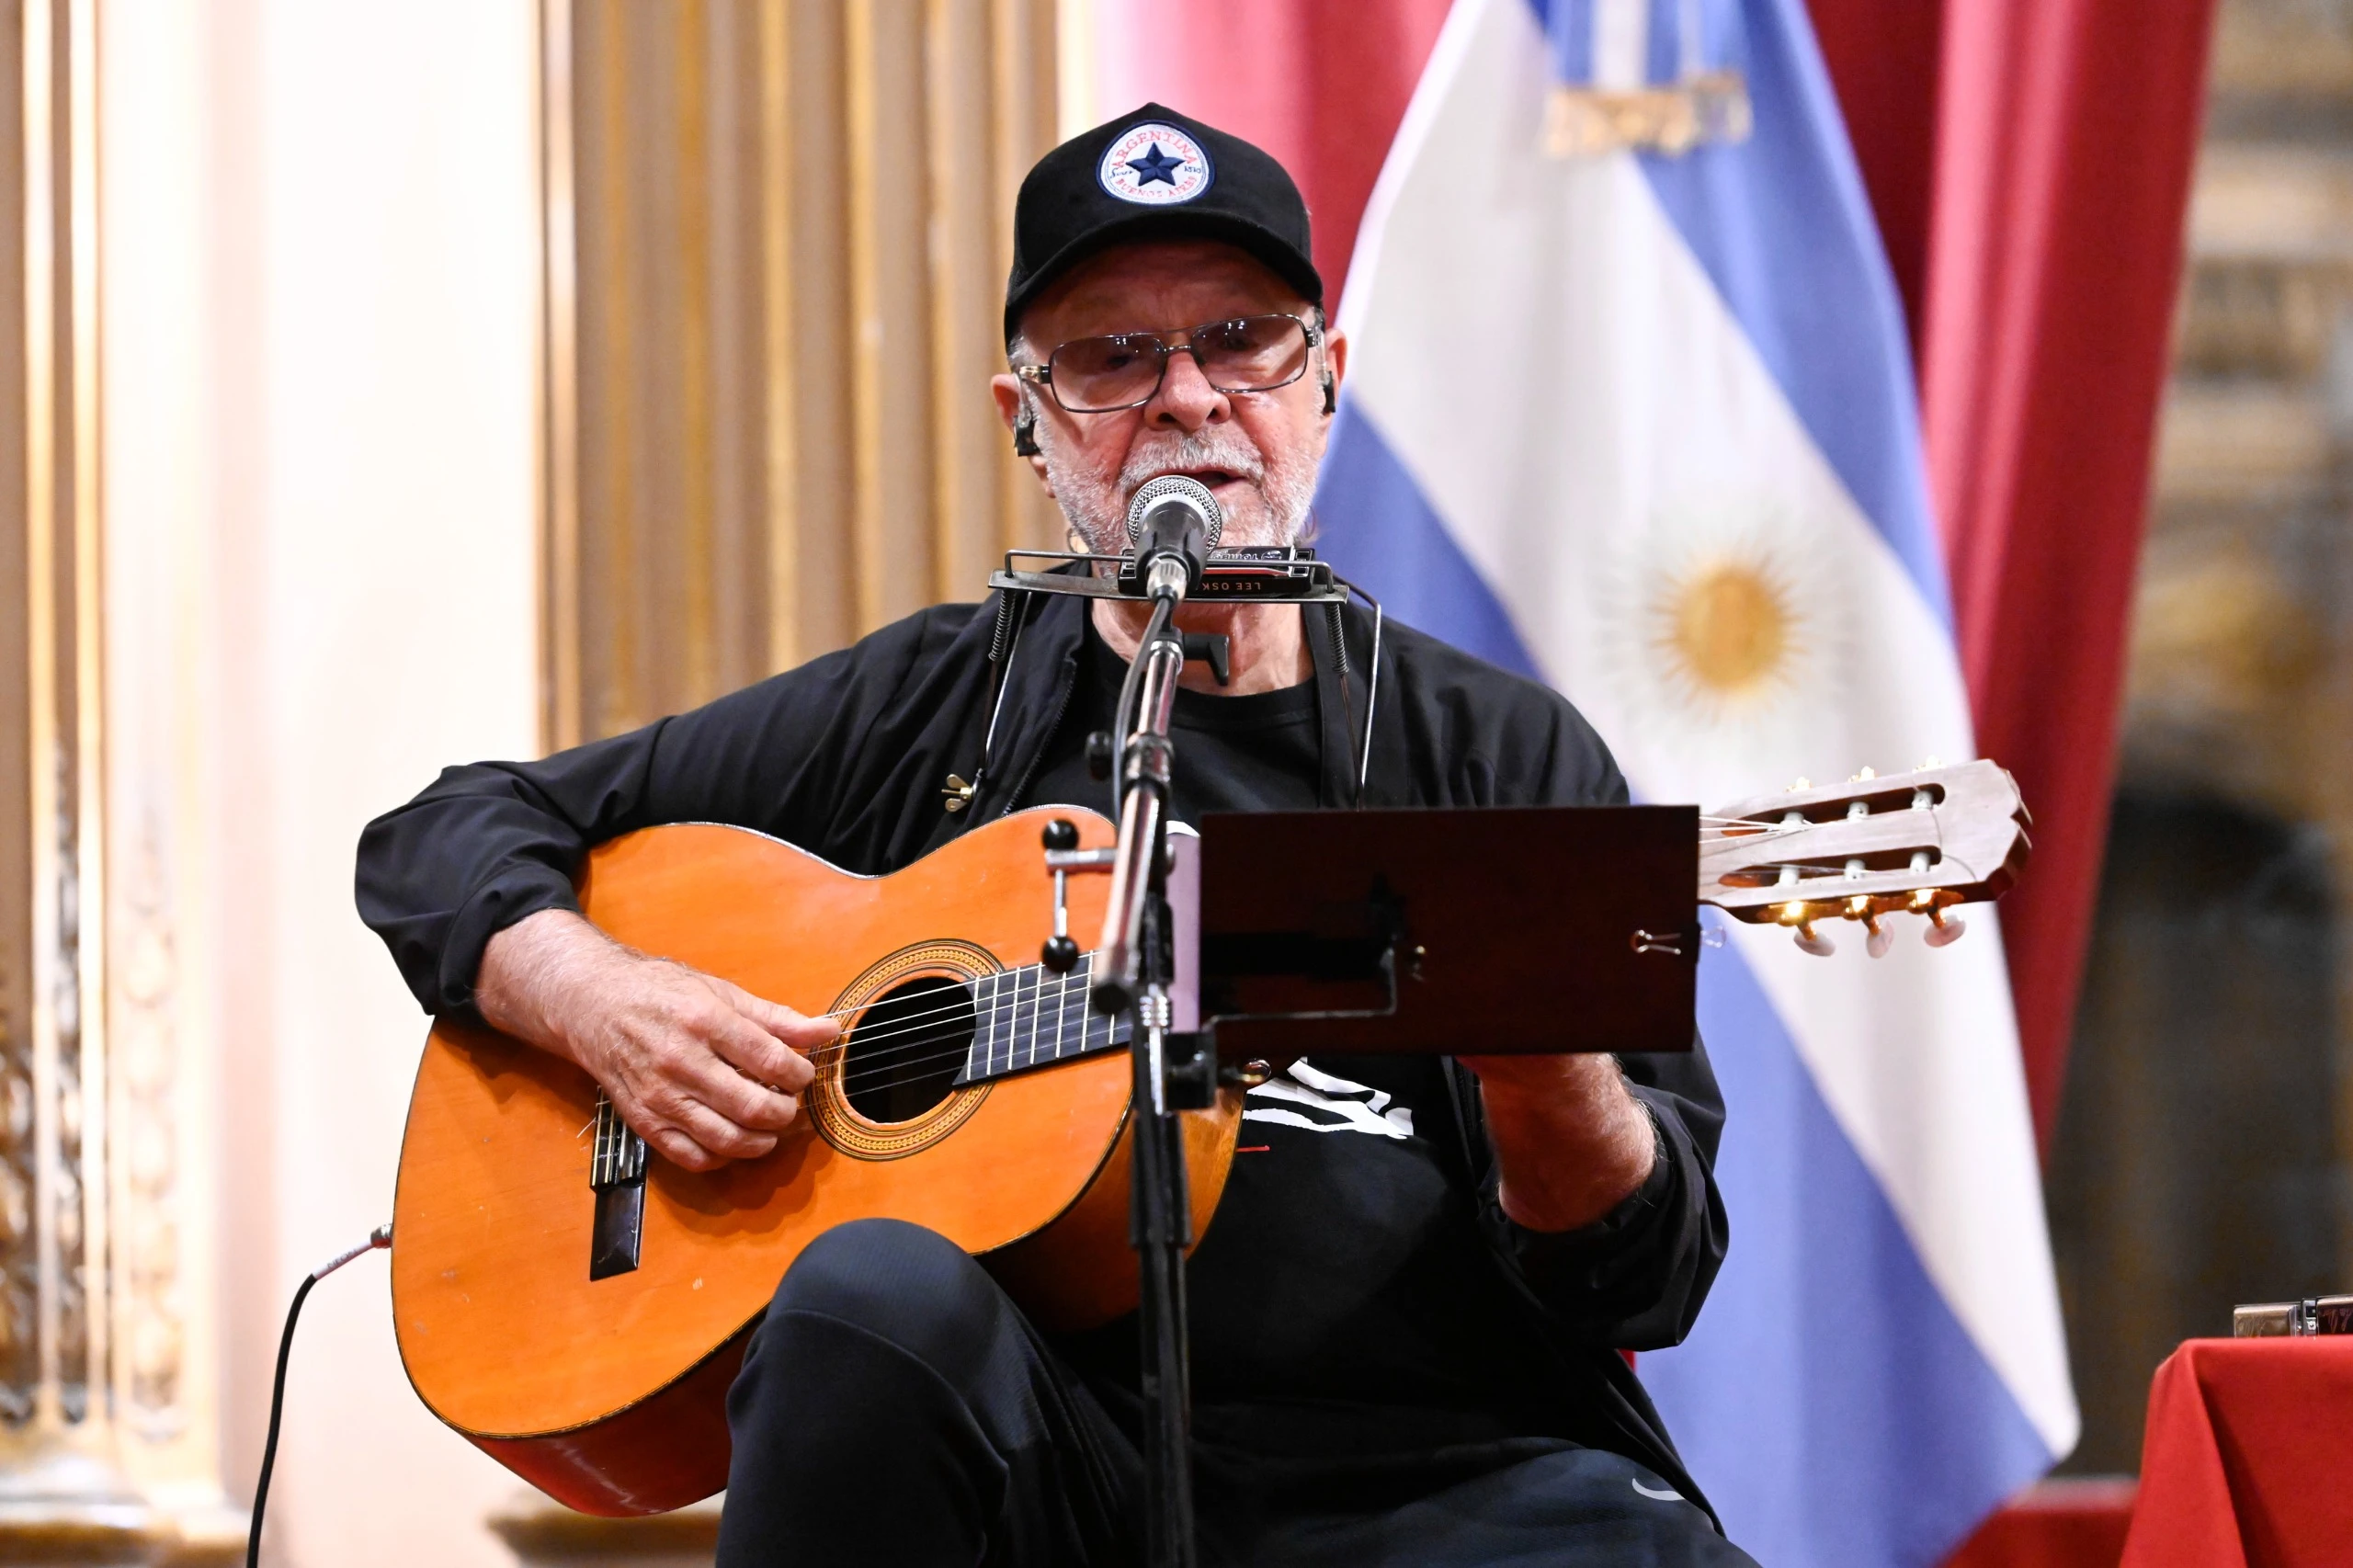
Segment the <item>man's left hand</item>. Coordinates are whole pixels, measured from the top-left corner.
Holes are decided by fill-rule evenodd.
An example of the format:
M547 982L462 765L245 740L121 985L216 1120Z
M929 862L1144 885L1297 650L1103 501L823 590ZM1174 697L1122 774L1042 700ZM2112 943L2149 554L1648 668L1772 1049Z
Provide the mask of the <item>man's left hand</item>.
M1659 1152L1650 1115L1628 1090L1619 1062L1608 1054L1472 1056L1461 1059L1480 1077L1489 1131L1501 1174L1500 1203L1508 1218L1531 1231L1565 1233L1605 1218L1648 1178Z

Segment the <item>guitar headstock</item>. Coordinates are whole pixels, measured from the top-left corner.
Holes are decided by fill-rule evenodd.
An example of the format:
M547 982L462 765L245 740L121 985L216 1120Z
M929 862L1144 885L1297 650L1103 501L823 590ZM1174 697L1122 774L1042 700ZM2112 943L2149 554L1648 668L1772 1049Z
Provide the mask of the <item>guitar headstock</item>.
M1791 926L1802 949L1826 956L1832 944L1814 931L1815 923L1843 917L1867 926L1872 956L1886 952L1893 932L1881 923L1886 915L1910 912L1928 918L1928 943L1938 947L1959 937L1962 923L1946 912L1955 903L1995 899L2015 883L2030 853L2028 813L2011 775L1990 760L1931 767L1901 775L1876 776L1868 769L1844 785L1812 789L1802 780L1787 793L1739 801L1703 816L1699 897L1743 921Z

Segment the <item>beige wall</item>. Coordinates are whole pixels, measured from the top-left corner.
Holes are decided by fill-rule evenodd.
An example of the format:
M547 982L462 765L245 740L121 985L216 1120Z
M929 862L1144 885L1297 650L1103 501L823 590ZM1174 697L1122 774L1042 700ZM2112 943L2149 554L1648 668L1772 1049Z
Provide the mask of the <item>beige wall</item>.
M523 0L415 0L401 6L297 0L119 0L102 10L107 445L119 801L156 801L181 922L183 1073L217 1086L221 1139L188 1178L219 1183L224 1475L239 1501L250 1491L283 1302L301 1274L389 1216L399 1131L423 1020L351 907L352 845L364 820L414 792L447 760L535 749L534 329L538 279L533 8ZM404 1383L392 1346L383 1259L369 1256L314 1292L298 1347L272 1524L276 1562L318 1565L506 1563L481 1520L514 1483L425 1413Z

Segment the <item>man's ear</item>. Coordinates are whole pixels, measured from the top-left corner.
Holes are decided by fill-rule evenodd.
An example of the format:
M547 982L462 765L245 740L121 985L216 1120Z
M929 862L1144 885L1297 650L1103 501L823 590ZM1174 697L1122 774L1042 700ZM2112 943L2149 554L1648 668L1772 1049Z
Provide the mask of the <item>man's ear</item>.
M1323 413L1327 417L1335 414L1340 386L1345 378L1348 350L1348 341L1344 334L1334 331L1326 335L1324 346L1324 363L1322 382L1324 396Z
M1001 418L1011 433L1015 455L1028 460L1042 483L1046 478L1041 449L1036 439L1037 409L1029 391L1018 379L1008 373L993 377L990 390Z

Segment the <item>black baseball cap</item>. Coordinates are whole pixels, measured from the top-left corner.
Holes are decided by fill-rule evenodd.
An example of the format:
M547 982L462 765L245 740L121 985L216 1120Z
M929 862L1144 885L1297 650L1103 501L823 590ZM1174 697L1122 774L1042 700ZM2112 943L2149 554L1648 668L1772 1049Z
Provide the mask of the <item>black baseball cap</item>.
M1005 306L1005 331L1009 343L1024 311L1054 279L1078 262L1111 245L1136 240L1209 237L1232 244L1256 257L1318 307L1324 302L1324 285L1312 258L1309 212L1293 180L1275 157L1251 143L1154 103L1070 139L1045 154L1026 176L1017 199L1014 256Z

